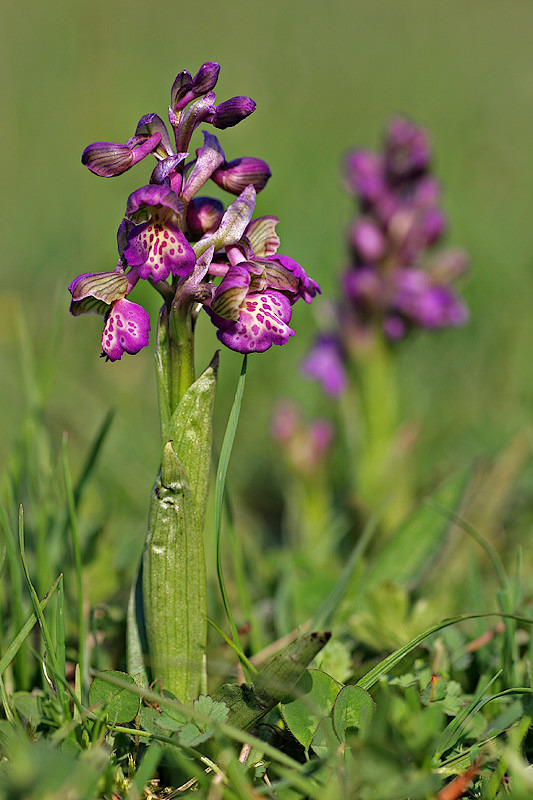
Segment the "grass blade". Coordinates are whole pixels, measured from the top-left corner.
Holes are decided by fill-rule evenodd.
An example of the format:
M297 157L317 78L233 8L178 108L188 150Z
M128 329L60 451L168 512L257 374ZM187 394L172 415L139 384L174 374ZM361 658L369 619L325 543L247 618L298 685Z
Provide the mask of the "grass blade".
M392 669L406 656L427 638L438 631L450 626L466 620L487 617L496 616L513 619L528 624L533 625L533 619L522 617L517 615L505 614L498 612L489 612L485 613L477 613L461 615L444 620L427 629L423 632L395 651L384 659L358 681L358 685L368 690L384 675Z
M311 623L310 630L317 630L326 629L331 626L334 615L336 611L343 599L348 589L355 570L368 545L372 539L379 523L380 513L375 513L370 519L366 525L343 571L339 580L316 613Z
M224 490L226 476L239 417L241 404L244 391L247 363L247 356L244 355L240 376L224 437L220 455L215 484L215 530L217 575L224 606L228 619L234 640L242 651L239 635L230 608L222 570L221 555L221 524Z
M75 498L72 483L70 468L68 460L67 437L65 433L62 444L62 457L64 481L68 507L74 557L75 571L78 599L78 634L79 638L78 651L78 659L80 667L81 689L82 697L86 675L86 622L84 610L85 602L83 586L82 561L77 519Z
M37 621L36 613L32 613L27 620L0 660L0 678L15 657ZM50 600L55 593L62 579L62 574L55 581L48 592L39 604L41 611L44 611Z

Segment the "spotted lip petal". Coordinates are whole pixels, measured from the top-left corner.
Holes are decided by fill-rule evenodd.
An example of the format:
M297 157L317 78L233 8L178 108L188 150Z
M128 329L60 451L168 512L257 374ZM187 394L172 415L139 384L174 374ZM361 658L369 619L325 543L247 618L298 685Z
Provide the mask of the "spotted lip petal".
M217 336L221 342L229 348L240 353L264 352L273 345L283 345L288 341L289 337L294 335L294 331L288 325L292 313L291 304L285 296L277 292L265 292L261 294L249 294L242 304L238 321L234 322L221 318L208 308L206 309L214 324L218 327Z
M115 302L108 314L102 337L102 354L112 361L120 360L124 352L134 355L149 343L150 320L148 312L140 306L130 301L123 299Z
M152 277L155 282L166 280L170 274L182 276L188 275L194 267L196 260L195 254L184 235L177 225L162 216L157 210L153 209L152 217L149 221L134 228L129 237L127 246L124 250L123 255L129 265L139 267L139 275L143 280Z

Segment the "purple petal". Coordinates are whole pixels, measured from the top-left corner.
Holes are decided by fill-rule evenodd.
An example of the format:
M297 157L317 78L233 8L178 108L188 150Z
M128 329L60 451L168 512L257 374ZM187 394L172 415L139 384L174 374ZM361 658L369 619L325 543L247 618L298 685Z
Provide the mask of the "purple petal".
M157 133L161 134L161 144L162 148L169 157L173 152L167 128L162 119L155 113L150 113L140 118L136 130L136 136L151 136Z
M462 300L448 287L433 286L419 296L415 310L415 320L423 327L431 329L452 326L463 326L468 319L468 309Z
M185 202L190 201L222 163L225 159L224 153L216 136L204 131L204 144L198 153L197 159L183 189L182 195Z
M165 185L150 184L140 188L132 193L128 198L125 217L131 217L139 211L147 209L152 209L157 206L161 206L173 212L179 217L183 211L183 204L178 195Z
M200 68L192 80L191 88L196 96L204 95L205 94L213 89L217 82L220 70L219 64L215 62L205 62Z
M367 217L362 217L353 224L351 230L351 242L353 247L357 254L363 262L374 262L378 261L384 256L386 248L386 239L380 227L371 219Z
M252 113L256 109L256 104L251 98L243 96L236 96L222 103L215 107L213 115L209 120L216 128L221 129L234 126Z
M217 230L203 238L200 243L196 244L197 252L200 244L204 250L213 245L217 251L224 247L228 247L240 241L252 217L255 208L256 194L254 187L250 184L233 202L226 210L224 214Z
M280 239L275 231L275 227L279 222L278 218L273 216L264 216L252 220L247 227L244 234L248 239L251 245L254 255L260 257L266 257L275 254L280 243Z
M250 272L241 263L234 266L231 266L223 279L215 291L211 307L213 311L220 317L229 320L238 321L240 313L240 307L249 290L251 278Z
M257 192L262 190L271 176L271 172L268 164L261 159L250 157L242 157L222 165L212 173L211 178L219 187L233 194L238 195L247 185L252 184Z
M335 335L327 334L318 338L311 351L302 363L301 368L303 374L307 377L315 379L320 382L325 393L331 396L337 396L345 392L347 381L341 345Z
M348 187L351 191L358 195L365 203L374 203L385 189L385 185L383 171L383 165L381 157L371 151L365 150L356 150L349 153L346 159L346 176Z
M117 272L107 272L103 273L85 273L78 276L69 284L68 289L72 296L72 304L76 303L88 297L92 297L105 303L111 305L113 302L126 296L130 290L130 283L126 275Z
M150 320L148 312L140 306L130 301L122 299L115 302L107 318L102 337L102 354L112 361L120 360L124 352L134 355L149 343Z
M152 173L150 180L150 184L162 184L169 185L170 179L176 168L187 156L187 153L182 153L173 155L158 162ZM181 175L177 176L181 179Z
M291 257L280 254L276 254L267 257L267 260L281 264L285 269L294 274L300 284L298 290L291 299L291 304L301 297L309 304L315 295L321 291L318 283L308 277L304 269Z
M217 336L221 342L234 351L242 353L263 352L270 348L273 344L282 345L288 341L289 337L294 335L294 331L288 326L292 311L290 303L285 296L275 292L266 292L262 294L250 294L244 302L237 322L228 321L218 316L206 308L214 324L219 328Z
M196 197L192 199L187 208L187 225L194 238L198 239L206 233L215 230L218 226L224 213L224 206L219 200L207 197Z
M215 94L209 91L207 94L198 98L191 103L188 108L183 111L175 132L176 148L176 152L184 152L188 150L190 141L193 134L197 127L205 121L210 121L215 111Z
M111 177L121 174L129 169L157 148L161 141L161 133L156 133L137 146L133 147L117 143L103 142L96 142L88 146L83 152L81 161L91 172L104 177Z
M399 117L392 120L388 127L385 144L385 166L388 178L396 182L411 178L422 173L428 168L431 157L431 153L428 134L424 128L415 125L405 118Z
M184 70L178 74L173 83L171 90L171 108L176 111L183 107L188 101L184 103L182 101L186 94L191 91L192 81L192 76L188 71Z

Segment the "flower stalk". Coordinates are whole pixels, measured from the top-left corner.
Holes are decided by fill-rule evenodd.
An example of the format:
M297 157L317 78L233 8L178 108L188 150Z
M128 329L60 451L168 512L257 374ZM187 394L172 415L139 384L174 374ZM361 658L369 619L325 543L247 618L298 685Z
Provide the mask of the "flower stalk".
M86 147L81 162L98 176L111 177L121 174L152 154L157 162L149 183L134 191L127 200L125 215L117 234L119 258L114 271L79 275L70 284L72 314L96 313L103 316L102 356L112 363L149 345L150 317L145 308L127 299L139 281L148 281L165 300L159 315L155 358L162 447L161 468L152 491L148 531L141 566L132 589L128 614L128 670L144 684L155 680L189 706L205 687L206 607L206 574L202 539L211 465L212 423L218 363L218 354L197 380L194 362L194 328L197 315L203 307L216 328L219 342L242 355L285 344L294 332L289 326L294 303L302 297L308 304L320 289L294 259L277 253L276 217L253 218L257 192L264 188L270 176L269 166L259 158L244 157L228 161L216 136L204 130L204 143L190 160L189 148L194 131L203 123L222 130L238 124L256 109L252 99L240 96L216 105L214 91L220 68L215 62L206 62L194 76L183 70L173 82L169 112L170 135L162 119L153 113L140 117L134 136L125 143L97 142ZM217 199L197 196L209 179L235 197L227 208Z

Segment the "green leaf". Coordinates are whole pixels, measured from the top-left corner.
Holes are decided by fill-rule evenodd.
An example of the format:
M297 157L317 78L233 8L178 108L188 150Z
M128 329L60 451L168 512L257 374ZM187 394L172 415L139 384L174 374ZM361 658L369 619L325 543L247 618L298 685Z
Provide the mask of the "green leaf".
M164 688L170 690L185 704L190 704L198 695L202 681L206 640L206 588L205 565L202 534L196 512L196 506L183 467L169 441L164 450L160 475L153 489L150 511L148 533L143 555L143 602L148 648L151 657L152 679L160 680Z
M307 670L299 681L294 690L295 699L282 704L282 714L285 721L294 736L308 750L321 720L326 717L331 715L340 686L327 674L318 670Z
M423 706L444 699L447 694L447 681L441 674L433 674L427 685L420 694L420 699Z
M102 707L108 720L113 723L121 723L128 722L135 718L139 710L140 698L126 688L114 686L99 677L95 677L89 689L89 704L93 707ZM117 678L131 686L135 686L135 682L132 677L119 671L110 670L104 672Z
M315 752L318 757L325 759L332 755L338 749L340 745L339 739L334 730L332 718L328 716L323 718L319 724L311 742L311 749Z
M229 709L225 703L219 701L215 701L211 696L201 695L198 699L193 702L193 707L196 711L209 717L214 721L218 723L223 723L227 721L229 716Z
M312 633L301 637L290 644L260 669L253 684L224 684L213 694L213 699L226 703L230 710L228 722L232 725L243 730L251 728L276 705L282 700L292 694L298 681L304 673L307 666L329 639L330 633Z
M356 685L347 685L341 689L336 699L333 711L333 723L335 731L341 741L345 741L356 729L364 733L368 730L374 716L375 704L369 693L361 687Z
M212 443L212 424L214 403L217 380L218 356L217 352L208 367L190 387L184 395L170 420L167 430L167 440L172 440L172 446L187 476L188 483L197 508L198 524L202 530L204 523L210 475Z
M195 747L211 738L213 734L213 730L202 731L193 723L187 723L182 726L178 732L178 740L181 745L185 747Z

